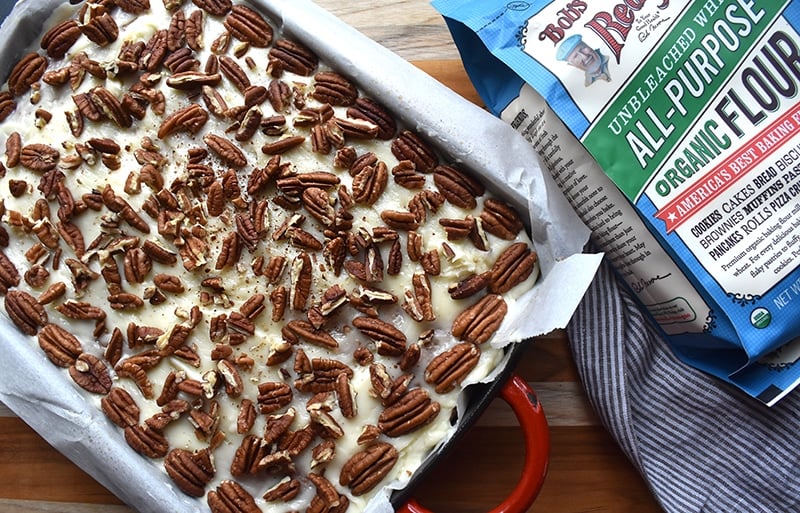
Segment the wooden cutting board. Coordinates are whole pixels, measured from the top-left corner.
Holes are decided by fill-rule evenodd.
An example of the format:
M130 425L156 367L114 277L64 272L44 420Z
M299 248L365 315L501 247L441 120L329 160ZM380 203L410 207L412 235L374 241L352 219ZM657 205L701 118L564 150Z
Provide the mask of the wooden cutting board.
M551 430L551 460L548 474L539 497L529 511L547 513L611 512L616 513L653 513L661 511L643 481L598 421L587 402L571 359L565 334L558 332L529 342L516 372L533 386L544 408ZM130 513L134 512L94 480L53 449L9 410L0 404L0 511L4 513L52 512L67 513ZM496 400L450 454L440 462L416 493L418 501L430 509L443 513L478 513L488 511L503 500L516 483L521 470L523 443L515 418L504 402ZM339 0L319 0L318 3L377 41L394 50L469 100L481 104L478 96L468 80L443 20L425 0L354 0L344 3Z

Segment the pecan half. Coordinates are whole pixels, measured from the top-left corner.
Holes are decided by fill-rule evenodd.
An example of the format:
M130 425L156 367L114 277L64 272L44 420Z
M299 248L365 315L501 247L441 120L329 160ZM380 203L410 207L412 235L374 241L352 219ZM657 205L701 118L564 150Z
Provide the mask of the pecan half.
M428 392L421 388L414 388L409 390L395 402L381 413L378 420L378 427L384 434L390 437L398 437L414 431L431 422L438 414L441 408L439 403L431 400Z
M102 398L100 402L102 410L112 422L121 428L133 427L139 423L140 413L140 409L131 395L125 389L118 387L112 387L108 394Z
M230 12L232 5L231 0L192 0L192 3L204 11L214 16L223 16Z
M124 433L125 439L129 446L139 453L150 458L156 459L165 457L169 450L169 443L165 436L160 432L150 428L145 425L139 424L125 428Z
M262 414L266 414L275 412L291 403L293 396L292 390L287 384L279 382L266 382L258 385L258 401L259 410Z
M407 160L412 162L418 172L425 173L429 173L435 168L439 161L433 149L417 134L408 130L402 130L393 141L391 147L392 153L396 156L399 161Z
M19 96L28 91L30 87L42 78L47 67L47 58L35 52L31 52L22 57L15 65L12 69L7 81L8 89L13 96Z
M377 318L367 317L355 317L352 322L353 326L355 327L365 335L376 342L378 353L387 356L398 356L402 355L406 348L407 339L404 333L392 324Z
M495 294L489 294L460 313L453 321L451 332L457 339L476 344L481 344L489 340L500 326L507 312L507 305L502 296Z
M208 120L209 116L207 111L198 104L194 103L175 112L166 118L161 124L157 133L158 138L163 139L173 134L180 132L187 132L193 134L198 133Z
M80 26L82 32L88 39L100 46L105 46L117 40L119 33L119 28L113 16L106 12L98 12L94 15L91 15L90 19ZM98 11L104 10L103 6L95 10Z
M9 288L18 286L20 282L20 274L13 262L6 256L4 252L0 251L0 292L4 293L8 291Z
M443 164L437 166L434 170L434 183L445 198L452 204L458 207L472 209L476 207L477 203L476 198L484 194L485 188L482 183L452 166Z
M170 451L165 458L164 466L167 473L179 489L188 495L195 497L202 497L205 493L205 487L213 478L216 472L213 462L211 450L205 448L192 452L185 449L176 448Z
M364 166L353 176L352 191L352 197L355 202L370 205L374 204L384 191L388 183L388 170L386 164L382 161L377 161L374 166Z
M207 497L207 503L212 513L260 513L261 511L254 499L241 485L234 481L230 480L224 480L216 489L208 492Z
M55 168L59 162L60 154L56 148L42 143L34 143L25 146L21 149L20 156L20 164L33 171L44 173Z
M35 298L26 292L19 290L11 290L6 294L4 303L6 312L17 327L25 333L32 336L37 334L39 328L44 326L48 321L47 313L43 306L37 302Z
M384 140L388 140L395 136L397 129L396 120L387 109L370 98L364 97L360 97L355 100L354 104L347 109L347 115L352 118L365 120L379 127L377 138Z
M81 31L77 20L66 20L52 27L42 38L40 42L41 48L45 50L50 58L59 59L64 56L81 35Z
M207 134L203 139L207 144L209 149L214 153L225 163L235 168L239 168L244 167L247 163L247 158L240 148L234 143L228 139L215 134Z
M385 478L397 462L399 455L393 445L385 442L378 442L356 453L347 460L340 470L339 485L349 487L352 493L357 496L361 495L373 489L379 482Z
M297 74L303 76L310 76L318 66L318 58L316 54L304 46L296 42L285 39L278 39L269 52L269 61L268 70L273 77L278 77L285 71Z
M483 222L483 227L485 231L505 240L513 240L524 227L517 211L507 204L493 198L488 198L484 203L484 209L479 216Z
M273 35L273 29L260 14L253 10L243 5L234 5L223 23L232 36L257 48L267 48L272 41Z
M328 332L324 330L316 329L310 322L300 319L296 319L288 322L285 327L291 334L304 340L312 344L329 349L336 349L339 345L335 338Z
M502 294L509 291L518 284L524 281L530 276L534 269L537 261L537 254L525 243L519 242L511 245L504 250L499 256L490 270L490 276L489 291L493 293Z
M287 502L295 498L301 490L301 483L296 479L286 477L266 491L262 498L269 502L280 501Z
M60 367L66 368L70 367L83 352L82 345L78 339L71 333L55 324L49 323L44 325L38 334L38 341L41 348L52 363Z
M318 73L314 77L314 88L311 93L312 97L322 103L326 103L337 106L348 106L353 104L358 96L358 90L352 82L340 74L332 71L323 71Z
M74 362L69 368L69 374L75 383L85 390L93 393L106 395L112 388L112 381L108 369L101 359L89 353L83 353L78 356Z
M426 368L424 377L426 382L434 386L437 393L443 394L451 391L474 369L480 359L480 349L474 344L466 342L458 344L438 355L430 362Z

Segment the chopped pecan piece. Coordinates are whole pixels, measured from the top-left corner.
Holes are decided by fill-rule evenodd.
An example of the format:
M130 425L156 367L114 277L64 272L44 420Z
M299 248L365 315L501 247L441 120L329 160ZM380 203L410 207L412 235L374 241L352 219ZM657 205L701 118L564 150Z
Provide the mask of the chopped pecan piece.
M274 502L279 501L286 502L290 501L296 497L300 491L301 485L298 480L289 477L285 477L270 489L263 495L263 499L269 502Z
M358 496L366 493L373 489L379 482L385 478L397 462L399 455L397 450L391 444L384 442L378 442L356 453L345 462L340 471L339 484L348 487L354 495Z

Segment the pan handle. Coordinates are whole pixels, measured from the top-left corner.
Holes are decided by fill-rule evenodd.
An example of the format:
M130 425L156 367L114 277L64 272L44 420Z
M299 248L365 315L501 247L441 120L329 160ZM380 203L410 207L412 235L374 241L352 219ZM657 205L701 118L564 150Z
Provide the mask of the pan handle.
M523 513L528 510L540 491L548 468L550 447L548 425L542 408L534 391L525 380L514 374L501 389L501 396L512 408L520 424L525 442L525 459L521 477L514 489L502 503L490 511L490 513ZM397 513L431 513L412 497Z

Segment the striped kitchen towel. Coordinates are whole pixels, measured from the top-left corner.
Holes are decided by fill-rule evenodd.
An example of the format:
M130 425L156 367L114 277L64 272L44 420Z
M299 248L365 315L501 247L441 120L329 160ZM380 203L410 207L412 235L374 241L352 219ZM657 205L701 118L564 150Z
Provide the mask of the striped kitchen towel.
M683 364L674 355L635 301L617 281L606 264L599 272L568 328L572 351L589 398L604 424L646 480L665 511L678 513L787 512L800 511L800 390L796 390L770 408L732 387Z

